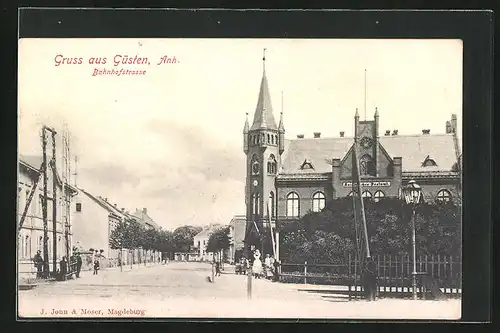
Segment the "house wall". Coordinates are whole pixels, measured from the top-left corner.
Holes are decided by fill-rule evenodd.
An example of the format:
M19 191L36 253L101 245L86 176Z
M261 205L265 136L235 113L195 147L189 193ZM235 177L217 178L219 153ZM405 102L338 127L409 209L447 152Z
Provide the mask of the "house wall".
M80 192L72 205L73 237L74 244L86 250L92 249L103 250L105 255L110 253L109 250L109 212L98 204L84 193ZM81 213L76 210L77 203L81 203Z
M43 216L42 209L43 183L41 178L29 207L22 227L19 234L17 246L18 264L18 271L20 276L31 276L37 273L32 260L38 250L41 250L43 258ZM21 217L24 211L34 181L39 175L28 172L25 167L19 166L18 183L17 212L17 222L19 223ZM62 186L57 186L57 217L56 232L57 250L56 259L58 263L61 260L62 256L66 256L66 240L64 226L66 214L63 204L63 199ZM48 226L48 244L49 266L52 272L53 244L53 228L52 201L49 199L47 208ZM48 197L52 198L52 173L48 173ZM69 248L71 252L72 240L72 234L71 229L68 235ZM67 196L66 201L71 201L71 196Z

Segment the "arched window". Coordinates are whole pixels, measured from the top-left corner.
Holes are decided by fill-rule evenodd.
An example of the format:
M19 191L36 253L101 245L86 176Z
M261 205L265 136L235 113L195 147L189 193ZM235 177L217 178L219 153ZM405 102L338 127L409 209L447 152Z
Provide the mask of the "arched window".
M275 156L272 153L269 157L267 165L268 166L268 170L267 168L269 174L276 174L277 170L277 164Z
M267 143L270 144L271 142L270 134L267 134Z
M383 192L379 190L375 192L374 197L374 201L377 202L384 197L385 197L385 196L384 192Z
M269 199L269 203L270 215L273 219L275 216L275 197L273 192L270 192Z
M313 202L313 212L318 212L322 210L325 206L325 202L326 202L325 196L323 192L318 192L313 195L312 204Z
M361 157L359 162L360 168L360 175L364 176L369 175L374 176L375 174L375 168L374 164L370 155L366 154Z
M430 155L428 155L424 160L422 163L422 167L438 166L437 165L437 164L434 159L430 158Z
M253 194L252 197L252 205L253 209L252 210L254 215L258 215L260 212L260 194Z
M372 194L368 191L364 191L362 194L362 197L365 198L372 198Z
M287 195L287 210L286 212L288 217L298 217L299 215L299 203L300 205L298 193L292 192Z
M450 202L451 200L451 195L449 191L444 189L442 190L441 190L437 193L436 200L438 202Z

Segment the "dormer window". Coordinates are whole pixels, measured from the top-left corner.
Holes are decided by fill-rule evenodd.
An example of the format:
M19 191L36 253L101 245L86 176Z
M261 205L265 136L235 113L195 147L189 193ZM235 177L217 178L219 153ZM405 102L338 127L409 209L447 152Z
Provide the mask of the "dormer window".
M305 159L301 166L300 167L301 170L305 170L310 169L314 170L314 166L312 164L309 160Z
M432 159L431 159L429 155L428 155L422 163L422 167L426 167L437 166L437 163Z

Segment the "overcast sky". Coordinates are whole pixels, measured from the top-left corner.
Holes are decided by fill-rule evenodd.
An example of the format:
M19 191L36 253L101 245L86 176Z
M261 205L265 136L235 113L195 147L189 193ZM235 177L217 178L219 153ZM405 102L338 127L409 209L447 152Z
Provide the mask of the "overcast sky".
M462 127L462 42L457 40L345 40L199 39L22 39L19 45L19 153L41 156L39 133L42 123L60 130L65 121L71 132L71 147L73 155L78 155L78 186L131 211L144 207L157 223L168 229L187 224L229 223L233 214L244 214L244 198L245 156L242 150L242 131L247 111L252 119L256 105L262 72L262 51L266 48L266 69L276 121L283 106L287 138L295 138L298 133L310 138L317 130L324 137L338 136L340 130L352 135L354 110L359 107L360 119L364 119L365 73L367 69L366 92L367 118L372 119L375 106L379 109L381 134L387 129L398 129L400 134L418 134L423 129L430 129L432 133L445 133L445 123L455 112L458 116L459 134ZM91 76L95 68L146 69L145 76ZM150 64L113 66L113 57L117 55L148 57ZM58 53L68 58L83 57L83 65L55 65L55 57ZM175 57L178 63L156 66L163 55ZM107 57L107 65L89 65L90 57ZM281 91L284 92L284 106L281 105Z

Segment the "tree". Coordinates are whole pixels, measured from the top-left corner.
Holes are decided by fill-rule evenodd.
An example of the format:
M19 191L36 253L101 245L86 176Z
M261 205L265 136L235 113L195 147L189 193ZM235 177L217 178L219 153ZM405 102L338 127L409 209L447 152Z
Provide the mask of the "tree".
M350 197L336 199L331 202L320 212L307 214L297 221L285 225L281 233L282 237L281 248L282 258L289 262L330 262L338 260L348 252L356 250L356 236L352 201ZM412 207L399 199L391 198L386 198L377 202L370 200L365 200L365 213L371 254L411 254L411 225ZM452 203L437 204L433 203L421 203L416 208L416 244L420 254L438 254L460 256L461 248L461 208Z
M209 237L207 247L207 252L218 253L225 250L229 249L231 244L230 233L230 227L221 227L212 232Z
M193 244L193 240L195 235L202 231L202 227L196 227L187 225L189 226L183 226L178 228L174 230L173 234L174 252L190 252L191 247Z
M120 250L119 255L119 259L120 269L123 270L122 263L122 250L128 247L129 245L127 237L128 233L127 232L127 223L121 219L117 224L115 228L111 231L109 239L109 245L112 249L116 250Z

